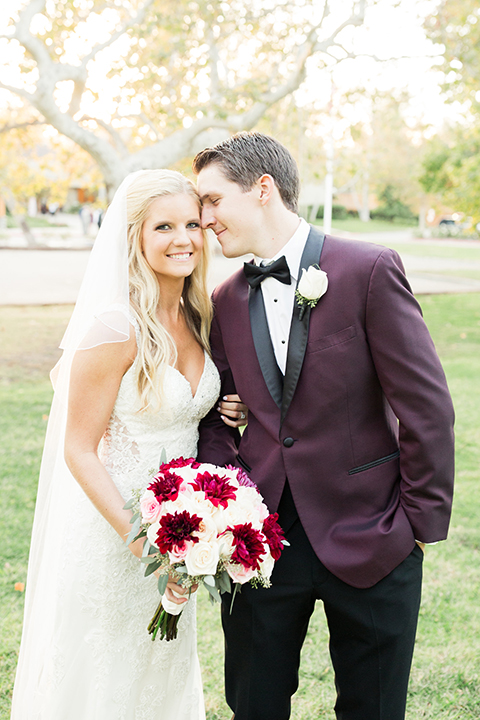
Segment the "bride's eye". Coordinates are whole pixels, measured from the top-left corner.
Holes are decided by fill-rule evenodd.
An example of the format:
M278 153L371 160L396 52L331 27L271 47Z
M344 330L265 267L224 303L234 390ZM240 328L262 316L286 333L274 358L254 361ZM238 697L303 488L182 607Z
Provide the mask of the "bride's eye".
M188 223L187 226L188 229L196 229L200 228L200 222L198 221L195 221Z
M157 226L156 225L155 230L162 231L166 231L172 228L171 227L169 224L161 224Z

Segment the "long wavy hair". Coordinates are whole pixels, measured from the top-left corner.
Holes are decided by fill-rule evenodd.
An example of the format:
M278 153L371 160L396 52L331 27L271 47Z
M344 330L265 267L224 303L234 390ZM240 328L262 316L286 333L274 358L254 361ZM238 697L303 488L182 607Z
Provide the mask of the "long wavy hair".
M156 198L181 194L190 195L197 203L200 210L200 202L193 183L178 172L163 170L146 170L134 180L127 190L127 208L130 305L140 327L140 340L138 344L135 368L136 383L140 400L140 410L157 409L162 405L164 379L167 365L176 365L177 349L172 337L158 320L156 314L161 301L160 287L156 275L142 254L142 229L152 203ZM212 307L207 288L208 252L208 242L205 232L203 250L198 264L191 275L185 278L181 301L181 308L188 326L198 343L209 353L209 334L212 316Z

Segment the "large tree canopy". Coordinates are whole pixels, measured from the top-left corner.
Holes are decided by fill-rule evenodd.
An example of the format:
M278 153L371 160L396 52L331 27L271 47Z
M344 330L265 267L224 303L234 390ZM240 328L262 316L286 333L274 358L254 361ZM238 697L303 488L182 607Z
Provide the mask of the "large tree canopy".
M443 45L443 69L445 76L444 88L449 99L464 101L467 106L462 126L447 130L441 136L432 140L423 164L424 169L420 180L425 191L436 194L455 209L470 215L476 221L480 219L480 8L477 0L442 0L436 14L427 19L426 28L431 39Z
M33 108L35 120L46 122L86 150L97 161L109 189L114 189L128 172L142 168L170 166L206 144L213 129L229 133L253 127L271 106L298 88L304 79L310 57L321 67L353 56L352 32L364 22L366 6L376 0L347 0L329 5L329 0L302 0L294 3L271 0L112 0L32 0L24 4L0 41L21 71L15 81L0 82L0 86L23 98Z

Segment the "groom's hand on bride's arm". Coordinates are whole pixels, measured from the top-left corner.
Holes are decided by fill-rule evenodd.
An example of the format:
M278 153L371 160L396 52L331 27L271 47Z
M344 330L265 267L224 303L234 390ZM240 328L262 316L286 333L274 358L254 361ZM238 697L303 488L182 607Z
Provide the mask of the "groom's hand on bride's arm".
M237 428L248 424L248 409L245 404L242 403L240 397L235 394L230 395L225 395L219 403L217 409L224 423L231 427Z

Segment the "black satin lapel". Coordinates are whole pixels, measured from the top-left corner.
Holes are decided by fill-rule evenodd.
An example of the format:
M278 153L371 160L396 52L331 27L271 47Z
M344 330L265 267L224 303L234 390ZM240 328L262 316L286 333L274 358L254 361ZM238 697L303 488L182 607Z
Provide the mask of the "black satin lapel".
M277 406L281 407L282 402L283 384L283 376L277 364L269 331L263 297L260 287L255 289L249 288L249 311L251 328L255 349L265 382L270 393Z
M311 308L308 305L300 322L300 308L295 301L290 330L285 377L283 385L283 394L281 408L281 422L283 422L292 399L297 385L304 359L308 337ZM298 283L302 274L302 270L319 263L325 236L321 231L311 228L300 263Z

